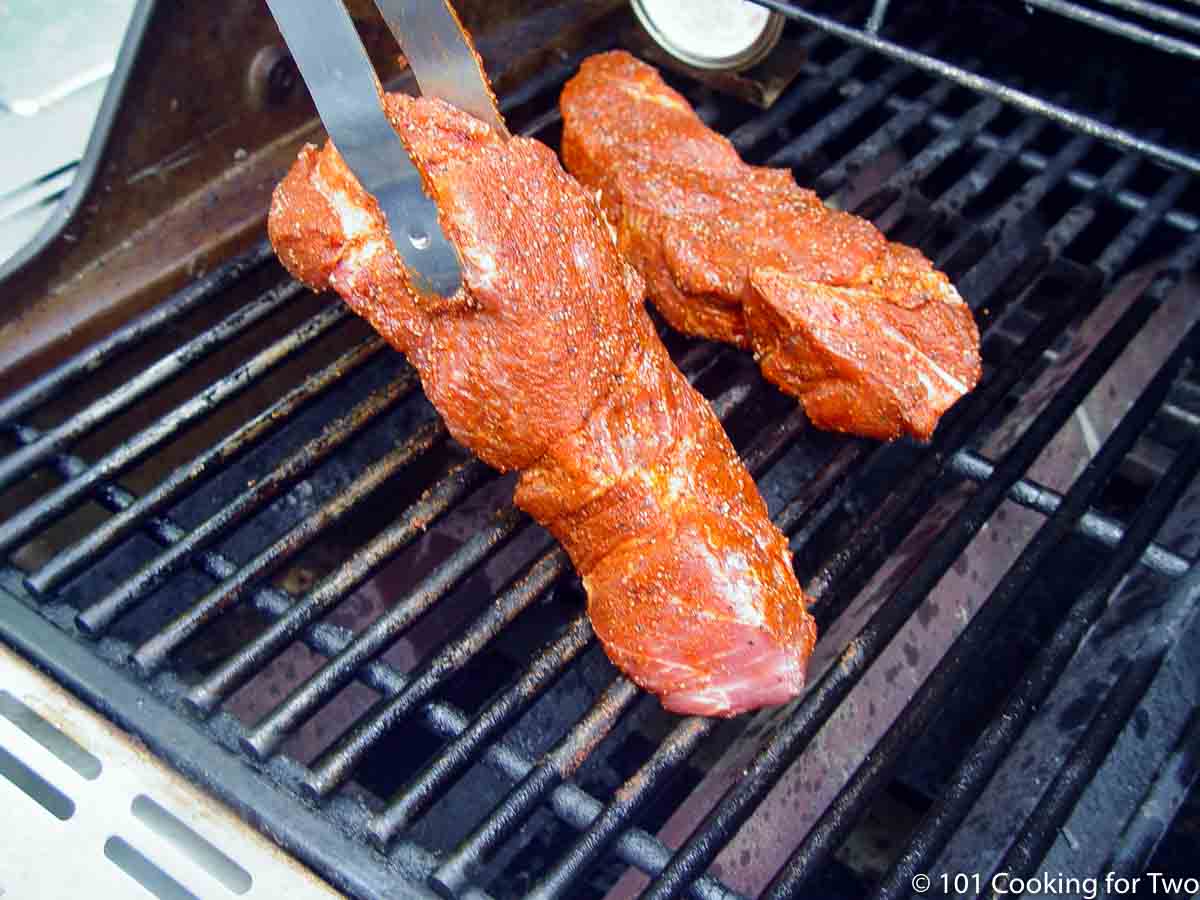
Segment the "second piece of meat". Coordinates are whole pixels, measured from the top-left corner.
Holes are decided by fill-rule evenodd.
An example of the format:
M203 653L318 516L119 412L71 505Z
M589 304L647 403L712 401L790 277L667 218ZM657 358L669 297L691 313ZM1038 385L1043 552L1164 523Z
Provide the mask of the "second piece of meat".
M552 150L527 138L504 140L486 125L440 101L388 95L385 108L436 201L443 230L462 258L464 286L449 299L415 293L375 200L363 190L334 148L306 147L276 192L268 221L271 240L287 269L314 288L332 287L389 342L408 356L452 435L495 468L521 471L515 500L562 541L585 585L592 625L613 662L675 712L726 715L786 701L800 692L815 633L786 543L712 410L673 365L642 305L644 285L635 271L623 262L592 198L562 170Z
M928 440L944 411L976 384L980 375L979 336L972 314L952 285L919 251L888 241L868 220L827 208L812 191L799 187L789 171L746 165L726 138L707 128L682 96L665 84L656 70L621 50L590 57L562 91L563 163L583 184L599 191L602 207L617 229L620 249L646 279L651 299L671 324L682 331L752 349L766 377L799 400L816 426L888 440L906 434Z

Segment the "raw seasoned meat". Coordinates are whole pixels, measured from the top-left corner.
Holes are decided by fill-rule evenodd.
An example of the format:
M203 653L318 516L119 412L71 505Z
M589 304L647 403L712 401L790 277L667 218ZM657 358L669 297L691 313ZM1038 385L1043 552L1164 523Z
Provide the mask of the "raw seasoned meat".
M592 197L563 171L552 151L532 139L503 139L487 126L439 100L386 97L388 115L417 164L439 209L442 228L463 259L464 287L449 299L415 293L375 200L363 190L332 146L305 148L275 194L269 218L270 238L287 269L315 289L333 288L413 363L453 436L498 470L521 470L515 501L560 539L584 581L593 626L612 662L674 711L721 716L786 701L800 692L815 633L784 537L768 519L764 503L709 406L674 367L643 308L644 282L622 259Z
M563 159L569 171L598 193L604 210L617 230L620 249L647 281L651 299L671 324L682 331L752 349L766 377L799 400L816 426L889 440L906 433L927 440L945 410L977 383L980 373L979 336L972 314L947 278L916 250L886 240L870 222L826 207L814 193L797 185L789 171L746 165L726 138L707 128L683 97L664 83L656 70L620 50L590 57L562 91Z

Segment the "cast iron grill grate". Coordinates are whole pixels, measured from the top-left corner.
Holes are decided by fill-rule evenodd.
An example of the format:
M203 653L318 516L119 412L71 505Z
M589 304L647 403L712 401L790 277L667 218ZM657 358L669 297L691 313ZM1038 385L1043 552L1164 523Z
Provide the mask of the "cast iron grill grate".
M265 243L196 281L169 302L0 402L4 430L1 634L344 889L360 896L450 894L625 896L649 876L651 897L797 896L844 863L851 837L897 781L925 789L926 808L877 874L879 896L906 895L912 872L998 871L1029 875L1062 855L1076 815L1114 818L1081 869L1138 871L1182 799L1166 780L1194 773L1196 689L1180 690L1198 595L1191 507L1200 491L1194 280L1200 254L1199 193L1189 177L816 32L801 40L813 63L771 112L757 113L680 85L752 162L791 166L826 197L876 219L892 238L920 246L958 283L984 333L985 381L950 414L929 446L888 445L819 434L734 351L663 334L679 365L715 404L790 540L823 633L807 695L786 711L732 724L667 716L601 659L565 555L507 501L506 483L452 444L406 365L329 296L309 297L281 273ZM977 723L962 713L958 748L924 777L915 758L944 724L942 710L971 707L963 682L998 676ZM563 66L506 104L516 127L554 143ZM1057 725L1036 762L1036 790L1016 777L1030 740ZM1142 734L1135 759L1121 770L1128 797L1112 800L1105 774ZM1030 617L1024 645L1004 630L1018 616ZM981 828L1007 803L1002 830Z

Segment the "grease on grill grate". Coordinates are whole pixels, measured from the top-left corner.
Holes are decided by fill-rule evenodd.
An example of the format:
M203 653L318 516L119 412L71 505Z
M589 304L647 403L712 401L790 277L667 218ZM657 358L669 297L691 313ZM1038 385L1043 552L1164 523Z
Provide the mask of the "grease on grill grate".
M874 217L892 238L920 246L958 283L983 328L986 381L948 416L930 446L886 445L818 433L734 351L663 334L677 362L715 405L790 541L823 631L807 696L788 710L729 723L671 718L615 673L591 639L580 589L561 551L507 502L510 487L450 442L406 365L328 297L309 297L285 280L263 244L39 381L1 401L4 587L134 677L224 748L265 771L288 802L317 804L319 821L370 848L338 882L362 885L399 874L456 894L476 884L499 896L626 896L653 878L650 896L819 896L904 895L912 871L1039 871L1042 864L1137 869L1167 824L1147 834L1134 809L1170 816L1180 801L1154 779L1159 765L1195 772L1193 663L1180 650L1195 632L1200 390L1195 381L1199 190L1183 177L815 34L806 76L766 114L679 85L752 162L789 166L834 202ZM566 66L526 92L510 119L545 140L558 139L554 103ZM318 866L314 835L271 821L277 839ZM1118 771L1128 796L1117 799L1102 766ZM1082 854L1071 840L1092 833Z

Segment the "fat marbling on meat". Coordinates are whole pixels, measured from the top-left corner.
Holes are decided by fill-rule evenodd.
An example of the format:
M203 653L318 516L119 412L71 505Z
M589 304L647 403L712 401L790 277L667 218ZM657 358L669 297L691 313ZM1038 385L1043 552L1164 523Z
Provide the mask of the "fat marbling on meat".
M976 384L980 375L979 336L972 314L948 279L918 251L886 240L869 221L825 206L813 191L798 187L790 171L747 165L727 139L707 127L680 94L668 86L655 69L620 50L589 57L562 91L563 163L582 183L598 191L603 208L618 230L620 249L646 279L651 299L671 324L684 332L753 349L765 376L801 402L816 426L888 440L905 433L928 440L944 411Z
M410 360L452 435L494 468L521 471L514 500L561 541L583 579L591 622L608 655L619 668L675 712L726 715L785 701L799 693L816 632L784 537L767 517L766 507L709 405L674 367L643 306L644 282L622 259L592 195L565 173L551 150L532 139L503 139L486 125L438 100L391 95L384 99L388 116L413 157L438 208L443 230L462 258L464 286L450 299L415 293L375 200L364 191L332 146L305 148L275 193L269 218L269 236L286 268L316 290L330 287Z

